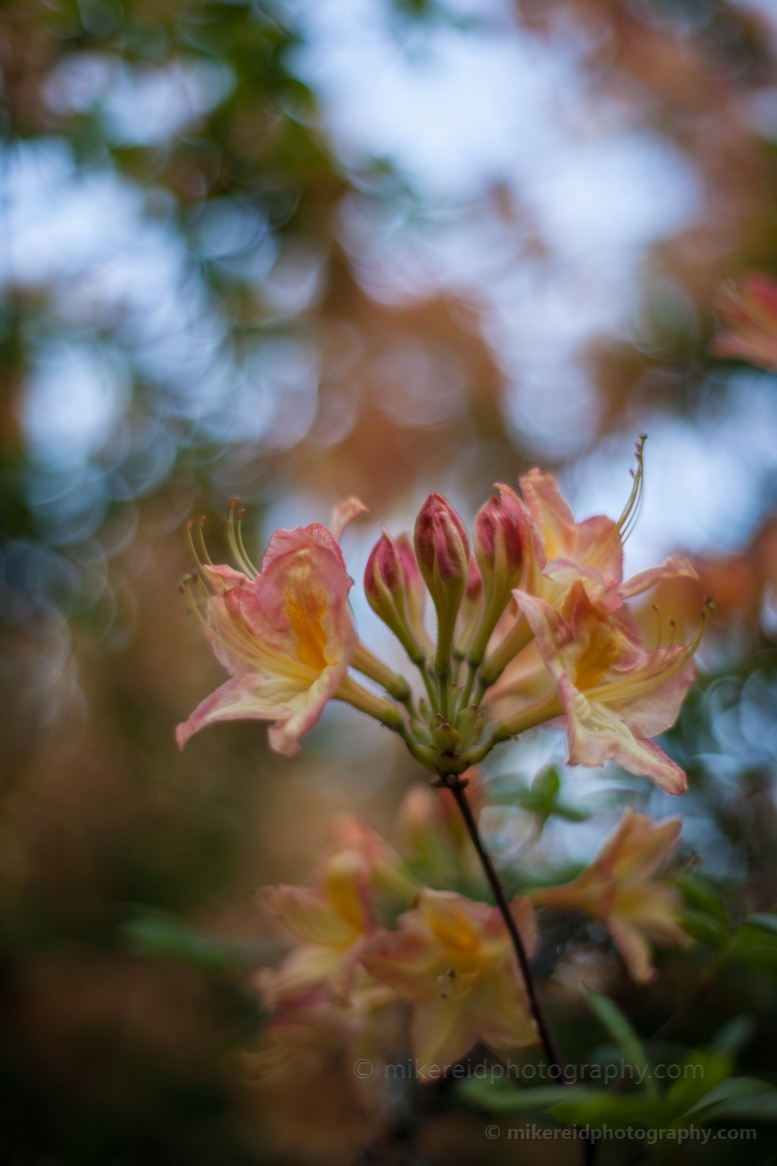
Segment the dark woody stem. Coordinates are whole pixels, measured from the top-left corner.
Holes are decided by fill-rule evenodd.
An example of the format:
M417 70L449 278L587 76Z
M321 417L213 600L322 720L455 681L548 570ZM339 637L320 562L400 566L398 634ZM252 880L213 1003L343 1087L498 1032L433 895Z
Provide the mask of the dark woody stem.
M558 1067L559 1077L563 1075L564 1063L556 1049L537 997L526 951L500 879L492 860L482 841L475 818L465 792L466 780L450 775L446 778L441 778L439 784L450 790L455 799L464 820L470 838L475 848L510 937L521 971L531 1012L549 1063Z

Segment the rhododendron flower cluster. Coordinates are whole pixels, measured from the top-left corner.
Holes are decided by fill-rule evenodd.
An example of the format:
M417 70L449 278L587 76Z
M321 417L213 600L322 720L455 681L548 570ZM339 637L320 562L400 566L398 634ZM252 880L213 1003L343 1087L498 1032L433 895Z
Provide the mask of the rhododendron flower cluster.
M644 983L652 974L650 941L686 944L677 891L654 878L680 829L675 820L658 825L632 811L592 865L571 883L509 897L477 823L481 793L472 768L501 743L543 724L565 726L569 765L601 766L610 761L676 795L686 788L685 773L652 739L673 725L694 675L694 655L711 608L708 603L689 642L677 642L671 620L668 637L647 644L628 604L654 587L696 572L678 555L629 579L623 576L623 545L636 515L643 487L642 440L632 490L618 521L599 515L577 523L552 477L534 469L520 480L520 493L501 483L475 516L471 535L449 500L433 492L418 512L413 535L382 532L368 559L364 581L367 600L407 654L411 681L385 664L359 638L348 602L352 583L338 542L344 528L366 508L354 497L336 509L331 529L318 524L273 533L259 570L250 562L233 502L227 528L236 567L212 563L199 527L189 524L198 571L184 579L183 590L230 678L177 729L180 746L206 724L244 718L268 720L270 746L292 757L331 699L346 702L400 736L412 756L434 775L433 786L409 791L399 815L407 862L371 830L350 816L338 820L336 850L319 868L312 887L271 887L264 899L296 944L279 968L262 972L259 983L272 1012L269 1053L282 1060L285 1046L321 1048L342 1037L369 1048L386 1008L403 1007L410 1012L410 1044L421 1079L429 1066L456 1063L480 1041L499 1052L540 1042L559 1074L562 1064L536 994L530 962L536 939L534 905L588 913L605 923L634 980Z
M651 739L672 725L695 672L692 658L707 614L689 643L668 642L647 647L627 603L662 581L695 574L689 562L674 555L661 566L624 580L622 547L639 503L643 481L641 441L632 493L618 522L600 515L577 523L552 477L534 469L521 480L521 495L503 483L475 516L472 551L464 522L444 496L431 494L417 516L413 538L382 533L369 558L364 583L368 602L397 637L418 674L421 693L374 655L358 638L348 600L352 584L338 541L344 527L366 508L354 498L337 509L331 531L319 524L274 532L258 572L249 560L232 507L230 535L238 569L210 562L203 543L196 574L183 581L191 606L203 622L215 653L233 677L204 701L177 731L180 745L208 723L244 718L270 720L270 744L278 751L292 756L331 698L347 702L399 734L416 760L446 781L483 759L495 745L542 723L566 724L570 765L599 766L612 759L633 774L648 777L673 794L685 790L685 775ZM425 617L428 598L436 614L436 640ZM357 671L384 690L382 695L354 679Z
M434 1067L447 1067L465 1058L480 1041L502 1053L539 1042L527 999L526 986L500 912L480 898L431 888L422 880L439 873L440 851L452 862L454 829L427 803L428 787L410 786L397 813L404 859L368 827L351 818L335 822L336 850L316 871L313 887L274 886L264 891L263 899L295 943L278 969L262 971L258 982L272 1013L264 1071L273 1070L302 1043L319 1044L323 1032L346 1041L357 1031L366 1042L377 1040L380 1014L388 1007L403 1004L409 1012L408 1044L421 1081L432 1080ZM680 891L657 876L680 832L676 818L659 823L629 810L612 838L589 867L571 884L533 889L513 900L510 908L529 955L536 945L537 929L534 907L582 911L605 921L632 977L641 984L652 974L646 937L671 946L691 942L681 923Z

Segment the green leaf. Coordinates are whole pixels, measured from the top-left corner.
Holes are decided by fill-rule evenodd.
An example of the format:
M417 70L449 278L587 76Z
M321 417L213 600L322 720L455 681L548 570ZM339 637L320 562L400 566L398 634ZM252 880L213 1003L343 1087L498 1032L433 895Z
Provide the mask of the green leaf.
M460 1083L458 1092L460 1097L469 1104L493 1112L539 1112L563 1100L583 1103L601 1095L598 1091L584 1087L557 1085L542 1086L535 1089L522 1088L510 1082L471 1078Z
M168 913L148 909L137 913L126 922L121 929L124 940L136 953L154 958L168 959L194 966L206 972L221 972L234 969L244 962L237 945L228 944L199 932Z
M707 1120L739 1118L767 1122L777 1122L777 1090L770 1088L757 1092L753 1091L749 1095L743 1096L726 1101L708 1111L706 1115Z
M723 924L716 918L700 911L686 909L679 912L680 918L691 936L696 940L720 949L725 947L731 942L731 932L727 924Z
M590 812L585 810L574 807L559 801L554 804L553 814L566 820L572 822L580 822L588 820L591 816Z
M724 1053L714 1053L698 1050L691 1050L683 1060L681 1076L672 1083L665 1097L670 1121L681 1121L686 1114L712 1090L727 1080L731 1073L732 1062L730 1057Z
M531 783L531 793L538 804L551 807L556 800L560 791L561 784L558 770L552 765L537 774Z
M750 926L768 931L777 936L777 914L765 913L757 913L748 916L743 920L741 926Z
M716 891L700 878L692 876L688 876L680 881L679 886L690 908L714 920L727 931L731 930L726 910L723 901Z
M720 1028L708 1046L710 1052L725 1053L733 1058L744 1048L751 1038L755 1029L755 1021L751 1016L743 1014L734 1018Z
M586 987L586 993L590 1007L617 1045L628 1063L641 1067L647 1064L647 1056L642 1041L629 1021L613 1001L590 988ZM656 1087L649 1073L644 1076L645 1090L655 1095Z
M744 1078L730 1078L721 1082L705 1093L703 1097L688 1109L683 1116L687 1118L701 1114L713 1107L719 1107L724 1104L758 1096L767 1093L773 1093L777 1098L777 1091L760 1079Z
M557 816L569 821L584 821L590 817L590 813L586 810L569 805L560 800L561 780L557 767L550 766L540 771L533 780L530 787L523 785L517 789L508 787L496 796L497 801L519 806L524 811L534 815L544 823L550 816Z
M581 1100L573 1099L563 1100L546 1111L548 1115L565 1124L589 1125L596 1127L606 1124L614 1128L624 1128L631 1124L637 1124L649 1127L666 1125L666 1108L661 1098L643 1093L624 1095L600 1092L594 1096Z
M777 973L777 934L772 933L771 928L764 928L752 924L747 919L736 932L730 949L729 956L757 968L766 970L772 973Z

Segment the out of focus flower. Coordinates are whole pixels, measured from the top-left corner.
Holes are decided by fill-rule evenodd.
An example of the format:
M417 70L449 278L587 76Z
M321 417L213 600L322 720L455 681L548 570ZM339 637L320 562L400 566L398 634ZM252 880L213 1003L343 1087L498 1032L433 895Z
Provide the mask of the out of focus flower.
M275 1160L317 1162L355 1161L369 1144L373 1143L393 1116L389 1100L384 1092L386 1055L396 1047L406 1007L387 986L374 985L354 990L347 1001L334 1001L327 993L315 992L282 1003L262 1027L259 1049L243 1055L242 1062L252 1082L261 1120L264 1150Z
M337 850L348 850L362 855L371 886L377 892L383 892L408 902L418 890L418 884L398 854L383 838L353 815L343 814L337 817L332 825Z
M313 1051L321 1051L330 1055L333 1049L348 1047L356 1053L374 1052L374 1033L370 1031L374 1018L379 1011L396 1002L396 994L384 985L375 984L352 991L347 1001L335 1000L324 992L311 991L283 1001L275 1010L265 1027L265 1047L260 1053L251 1055L249 1061L252 1071L260 1076L281 1072L289 1068L296 1068L300 1057Z
M722 327L712 343L712 352L718 356L740 359L769 370L777 370L777 282L760 273L749 273L736 282L730 283L721 290L714 304Z
M503 732L505 736L562 713L566 721L570 764L600 766L613 759L629 772L650 777L667 792L681 794L687 786L684 772L650 739L672 726L695 673L693 658L707 615L689 644L674 644L647 652L642 647L638 628L624 612L608 613L600 611L591 602L582 583L576 583L565 606L566 620L545 600L515 592L515 598L534 633L538 650L553 686L548 694L505 715L512 697L519 697L521 688L508 677L494 687L490 695L505 716Z
M396 719L394 708L355 682L347 673L350 663L369 673L379 662L359 644L348 603L351 581L334 534L319 524L273 533L259 574L251 564L231 515L230 538L239 569L210 563L203 545L205 560L184 585L190 605L203 624L217 657L234 677L208 696L176 731L181 748L193 733L212 723L248 718L272 721L269 736L272 748L290 757L299 752L299 739L316 724L327 701L337 697L379 718ZM334 527L338 532L365 507L353 498L336 512Z
M497 909L450 892L440 892L423 888L413 909L400 917L398 932L378 932L364 947L362 959L369 973L415 1003L411 1025L411 1045L421 1080L431 1080L443 1069L465 1056L480 1039L498 1050L512 1049L536 1043L538 1038L528 1007L524 985L504 922ZM512 909L528 950L533 950L535 938L533 913L528 899L515 900Z
M272 1004L316 990L326 988L334 999L346 1000L359 970L359 963L366 938L375 931L377 925L370 895L369 868L362 853L356 850L344 850L324 863L316 888L285 886L267 887L262 896L284 927L295 937L299 945L286 958L277 971L264 974L263 986L267 997Z
M604 921L635 982L645 983L655 975L651 960L650 940L670 945L689 945L691 939L680 923L681 897L676 888L653 878L667 858L681 830L680 820L675 818L656 824L646 815L627 809L617 830L604 846L595 860L577 879L567 885L539 889L531 892L532 901L539 906L583 911Z
M412 870L423 882L437 889L455 887L481 892L484 886L482 870L458 808L449 790L434 791L428 784L413 784L407 789L399 808L397 818L402 851L406 854ZM468 799L477 820L483 801L482 788L478 779L477 769L473 767L465 773L468 785Z

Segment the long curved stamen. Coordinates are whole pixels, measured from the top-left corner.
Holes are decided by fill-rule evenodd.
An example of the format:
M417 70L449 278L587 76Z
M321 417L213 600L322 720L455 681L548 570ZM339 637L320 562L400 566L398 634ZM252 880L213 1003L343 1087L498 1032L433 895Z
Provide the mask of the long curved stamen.
M214 565L207 549L204 537L204 527L206 520L204 515L199 518L197 526L198 526L199 539L203 561L209 566L213 567Z
M620 517L613 527L610 534L592 558L590 565L601 570L608 562L617 542L622 546L626 541L635 527L641 509L644 493L644 446L648 435L641 435L635 445L637 469L630 472L633 481L630 493Z
M242 521L246 513L243 507L237 513L236 533L237 537L237 542L243 558L246 564L249 568L249 577L253 579L257 577L259 571L253 564L245 549L242 533Z
M194 542L193 531L195 524L193 520L187 521L186 536L190 551L198 570L202 570L203 564Z
M709 599L702 613L701 621L692 638L670 664L664 665L657 660L653 666L642 672L634 679L595 686L584 693L589 701L615 705L628 703L649 692L670 679L684 666L697 650L706 626L715 607Z
M247 560L238 544L235 531L235 512L238 500L233 498L229 503L228 516L225 525L225 531L232 554L239 568L250 578L255 578L257 572Z
M644 495L644 446L648 436L643 433L635 444L635 452L637 463L636 472L631 470L633 481L632 489L623 511L616 525L624 543L634 528L639 516Z

